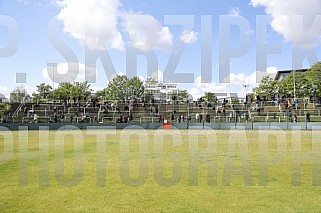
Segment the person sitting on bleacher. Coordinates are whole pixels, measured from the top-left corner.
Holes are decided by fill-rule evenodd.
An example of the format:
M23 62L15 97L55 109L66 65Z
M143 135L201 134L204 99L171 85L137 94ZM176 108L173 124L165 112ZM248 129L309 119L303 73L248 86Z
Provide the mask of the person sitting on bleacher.
M60 121L61 123L65 123L65 115L62 113L60 116Z
M26 107L24 107L24 116L27 116L28 112L28 108Z
M233 113L231 111L229 114L229 122L231 123L233 115Z
M33 121L29 122L32 123L38 123L38 116L39 115L35 114L34 115Z
M91 103L89 100L88 102L87 102L85 107L87 108L90 107Z
M86 121L86 114L83 114L82 119L82 123L85 123Z
M124 119L124 123L128 123L128 116L124 116L123 121Z
M293 118L293 122L296 123L297 121L297 114L294 114Z
M7 123L8 122L7 117L7 115L6 115L2 117L1 123Z
M28 111L28 115L29 117L35 113L34 108L32 108L32 109Z
M54 123L58 123L58 117L56 112L54 115Z

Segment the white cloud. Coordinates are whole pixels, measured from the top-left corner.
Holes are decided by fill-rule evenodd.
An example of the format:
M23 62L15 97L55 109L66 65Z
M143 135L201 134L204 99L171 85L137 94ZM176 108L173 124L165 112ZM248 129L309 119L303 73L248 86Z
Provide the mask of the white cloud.
M90 76L88 77L93 76L99 72L91 67L89 67L84 64L79 63L79 69L77 79L76 77L75 81L80 82L84 82L85 80L85 71L87 67L87 75ZM55 79L51 79L49 76L48 71L51 72L52 72L52 70L48 70L47 67L42 70L42 72L43 78L47 80L51 86L53 84L53 80L55 80L55 82L64 82L64 79L57 79L57 76L55 76ZM64 62L66 63L63 63L57 64L57 70L59 74L66 74L68 71L68 63ZM55 87L57 87L59 85L55 83Z
M196 32L189 30L184 30L180 38L184 43L193 43L197 41L198 39L198 35L200 35Z
M239 17L241 13L240 9L237 7L232 7L234 8L230 8L228 15L235 17Z
M201 80L201 76L198 76L196 80L195 79L194 87L188 90L189 93L193 96L194 100L201 97L206 93L204 92L223 93L237 93L239 97L245 97L246 93L251 92L256 87L260 84L256 81L258 72L254 72L249 75L247 75L244 73L231 73L230 76L230 82L232 83L202 83ZM270 67L265 74L265 75L269 75L269 74L274 77L276 73L277 69L274 67Z
M294 46L298 48L311 48L315 47L320 44L320 36L321 34L320 27L318 26L310 32L310 30L316 18L316 16L321 14L321 0L304 0L306 1L298 0L287 1L273 0L251 0L251 5L255 7L265 7L267 14L271 15L272 19L271 25L274 30L283 36L286 41L293 42ZM296 24L295 28L292 27L293 16L297 16L300 15L304 20L303 26Z
M172 47L173 36L168 27L163 27L160 22L150 15L146 15L139 12L128 12L121 8L121 0L84 0L80 1L76 0L54 0L55 4L60 8L58 19L62 21L64 26L64 31L84 44L91 49L102 51L109 47L115 49L124 50L124 42L122 33L128 33L130 42L133 47L143 51L147 51L153 48L167 50ZM124 30L119 26L124 26Z
M171 48L173 44L172 42L173 38L173 34L172 33L169 29L168 27L162 27L161 31L160 31L157 33L158 37L158 41L156 47L156 48L160 49L167 50Z
M168 27L163 27L154 17L150 15L146 15L138 14L131 13L126 16L126 24L125 28L129 36L130 42L132 46L142 51L147 51L153 48L167 50L172 47L172 42L173 36L171 32Z
M124 49L124 43L121 35L117 28L120 12L120 0L81 0L83 1L75 0L55 0L55 2L61 9L58 15L58 19L62 21L64 25L64 31L85 44L90 49L102 51L109 47L117 49Z
M28 0L15 0L19 3L23 3L25 6L30 3L29 2Z

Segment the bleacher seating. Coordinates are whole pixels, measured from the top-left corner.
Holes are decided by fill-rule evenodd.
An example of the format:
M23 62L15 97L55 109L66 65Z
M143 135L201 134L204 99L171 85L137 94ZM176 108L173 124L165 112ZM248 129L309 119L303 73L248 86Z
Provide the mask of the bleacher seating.
M146 103L138 102L133 105L131 102L115 101L109 101L106 106L103 100L94 107L92 105L88 106L86 102L76 103L69 103L66 105L59 103L46 103L36 104L32 103L18 104L12 104L9 112L11 115L17 112L16 116L13 118L15 122L31 122L35 113L39 117L38 122L63 122L67 123L74 122L127 122L160 122L159 115L161 114L163 119L169 120L171 122L187 122L188 115L190 115L190 122L198 122L195 115L198 113L204 117L204 122L283 122L290 121L295 114L298 122L305 121L308 113L310 117L310 121L321 121L321 109L317 108L315 103L305 103L302 101L290 108L287 102L283 101L279 104L273 101L257 102L249 103L245 105L242 103L225 104L219 103L218 104L194 101L189 103L184 102L150 103ZM179 116L183 116L185 119L178 119ZM32 108L35 112L29 112ZM110 103L114 103L113 107Z

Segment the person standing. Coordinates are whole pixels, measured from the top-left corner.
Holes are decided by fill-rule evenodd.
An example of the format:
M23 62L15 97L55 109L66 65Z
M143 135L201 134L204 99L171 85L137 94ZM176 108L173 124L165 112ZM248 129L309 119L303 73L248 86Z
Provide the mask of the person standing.
M310 112L306 113L306 122L310 122L310 113L308 113Z
M200 123L200 116L198 112L197 112L195 117L198 123L199 121Z
M33 122L34 123L38 123L38 116L39 115L35 114L34 115L33 121L29 122L32 123Z

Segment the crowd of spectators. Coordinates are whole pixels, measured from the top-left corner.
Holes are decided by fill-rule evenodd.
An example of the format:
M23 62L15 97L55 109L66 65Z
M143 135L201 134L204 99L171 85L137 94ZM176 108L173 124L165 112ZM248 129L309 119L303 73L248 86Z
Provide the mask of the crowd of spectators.
M178 104L177 100L167 103L167 110L160 112L160 103L152 99L139 98L126 101L105 101L101 102L98 98L72 97L67 96L61 101L53 104L53 114L45 114L52 119L50 122L59 123L72 122L100 122L102 119L111 120L118 123L127 123L133 121L133 115L137 108L139 112L143 112L146 117L158 118L158 122L163 123L166 118L163 113L167 114L172 122L183 123L192 122L192 117L186 109L176 112L175 108ZM211 122L211 116L226 118L229 122L236 121L240 118L248 121L250 117L250 112L256 111L258 116L264 116L266 113L262 110L266 104L278 106L281 113L286 113L290 122L297 122L298 116L295 111L301 107L305 109L309 103L313 102L321 105L321 97L311 97L304 99L288 98L277 95L273 95L269 98L260 95L254 96L247 96L242 102L235 102L231 99L225 99L221 100L207 101L202 98L200 98L192 103L185 102L183 103L193 104L197 112L194 111L193 118L195 114L195 121L200 123L205 122ZM24 117L32 119L31 122L37 123L39 118L37 105L33 104L31 107L25 106L23 109ZM310 113L306 113L306 120L310 122ZM168 115L168 110L173 106L173 112ZM7 119L1 119L5 122Z

